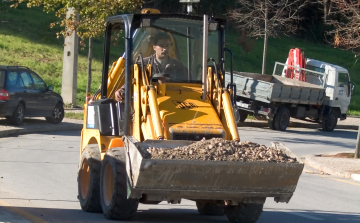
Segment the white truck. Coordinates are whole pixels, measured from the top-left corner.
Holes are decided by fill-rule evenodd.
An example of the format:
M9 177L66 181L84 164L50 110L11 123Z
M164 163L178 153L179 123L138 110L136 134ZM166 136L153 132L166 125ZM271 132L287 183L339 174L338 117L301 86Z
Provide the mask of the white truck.
M346 119L347 112L354 86L351 82L349 72L345 68L328 63L312 59L306 59L306 68L293 67L276 61L272 75L265 75L242 72L234 72L233 81L236 87L236 94L235 98L237 107L240 113L240 121L243 122L250 113L260 119L267 119L270 128L276 130L285 131L288 126L291 117L314 122L321 123L324 131L333 131L337 124L338 117L342 120ZM305 81L296 80L285 77L285 70L290 67L305 76Z

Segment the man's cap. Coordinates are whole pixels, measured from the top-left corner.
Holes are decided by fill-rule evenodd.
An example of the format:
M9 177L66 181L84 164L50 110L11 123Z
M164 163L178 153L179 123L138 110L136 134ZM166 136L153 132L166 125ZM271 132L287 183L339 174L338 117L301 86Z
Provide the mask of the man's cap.
M167 39L171 41L171 39L170 35L166 34L168 33L162 32L158 32L155 36L153 42L154 45L158 45L156 44L160 41L158 40Z

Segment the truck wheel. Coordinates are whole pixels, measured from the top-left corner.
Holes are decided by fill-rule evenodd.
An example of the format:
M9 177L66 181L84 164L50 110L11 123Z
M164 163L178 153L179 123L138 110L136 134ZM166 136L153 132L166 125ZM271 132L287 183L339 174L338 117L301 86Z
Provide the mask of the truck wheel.
M323 120L322 123L322 128L324 131L328 131L330 132L334 130L337 124L338 119L337 114L335 110L331 110L329 114L327 115L326 120Z
M24 117L25 109L23 104L21 103L19 103L16 107L14 113L13 111L12 117L11 115L8 119L12 125L18 126L22 125Z
M222 206L218 206L218 205L205 202L201 201L196 201L196 205L199 213L203 215L219 216L223 216L225 214L224 209Z
M238 206L227 206L224 208L226 216L230 222L252 223L254 223L259 219L262 212L263 206L263 204L252 204L249 203L245 204L241 204Z
M110 219L127 220L133 218L135 215L138 207L139 201L138 199L127 199L127 192L128 182L126 168L126 159L125 148L117 148L113 148L107 151L102 162L101 170L100 189L101 204L103 212L106 218Z
M276 131L277 130L281 131L285 131L288 126L290 119L290 112L287 108L283 107L281 107L278 111L276 115L274 121Z
M240 111L240 122L244 122L246 119L248 115L248 113L241 110Z
M63 121L64 115L64 109L62 104L61 103L57 103L54 108L50 117L45 117L46 121L53 124L57 124L61 123L62 119Z
M268 121L268 125L270 129L275 130L275 124L274 119L272 120L269 119Z
M103 210L101 209L100 196L100 178L101 160L98 145L90 145L86 146L81 156L80 166L78 174L78 198L80 202L80 205L83 210L87 212L95 212L99 213Z

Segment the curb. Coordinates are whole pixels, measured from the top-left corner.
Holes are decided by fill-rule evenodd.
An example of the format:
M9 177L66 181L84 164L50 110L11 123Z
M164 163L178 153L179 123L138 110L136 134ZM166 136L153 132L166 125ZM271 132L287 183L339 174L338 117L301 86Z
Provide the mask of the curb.
M47 132L58 131L81 130L83 126L83 124L75 123L62 123L58 124L49 124L54 126L37 126L26 128L17 128L0 131L0 138L12 135L28 134L32 133Z
M304 163L307 165L308 165L313 168L328 174L333 175L344 178L356 180L354 181L360 181L360 174L356 174L346 171L340 171L333 168L327 166L323 164L321 164L313 159L312 160L312 156L306 156L305 159Z

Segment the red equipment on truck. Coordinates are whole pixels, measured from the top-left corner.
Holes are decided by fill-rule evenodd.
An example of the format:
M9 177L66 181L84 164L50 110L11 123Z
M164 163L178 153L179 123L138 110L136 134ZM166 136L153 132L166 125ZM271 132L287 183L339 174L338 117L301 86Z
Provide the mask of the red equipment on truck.
M305 76L303 72L298 69L297 69L293 67L304 68L306 67L306 60L304 56L304 53L298 48L294 48L296 49L290 49L288 59L287 57L286 65L290 65L289 66L285 66L283 72L283 76L293 79L303 81L305 81Z

